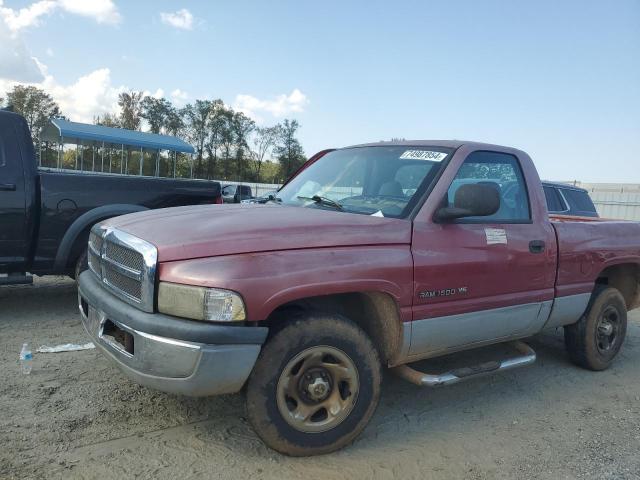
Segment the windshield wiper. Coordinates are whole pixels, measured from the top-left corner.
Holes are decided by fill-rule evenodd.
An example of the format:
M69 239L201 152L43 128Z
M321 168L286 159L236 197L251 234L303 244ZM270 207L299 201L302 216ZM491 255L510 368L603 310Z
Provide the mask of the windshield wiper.
M316 203L324 205L330 206L339 210L343 210L343 206L339 203L329 198L317 195L313 195L312 197L301 196L297 196L298 199L314 201Z

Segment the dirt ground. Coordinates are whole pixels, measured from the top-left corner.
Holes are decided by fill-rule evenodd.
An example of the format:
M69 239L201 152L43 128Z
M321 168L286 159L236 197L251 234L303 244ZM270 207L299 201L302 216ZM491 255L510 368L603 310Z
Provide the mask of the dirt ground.
M458 479L531 478L550 479L640 479L640 313L632 314L627 342L615 366L601 374L582 370L568 363L560 331L542 335L528 342L539 352L538 362L533 366L436 390L420 388L386 374L380 406L370 425L351 447L328 456L292 459L268 450L252 431L245 418L243 398L239 395L201 399L188 399L149 390L130 383L95 350L53 354L35 354L32 375L21 375L17 358L22 343L27 340L35 351L38 346L87 342L77 311L75 285L68 279L50 278L30 286L0 287L0 479L21 478L130 478L207 479L211 478L294 479ZM421 368L442 368L442 361L421 364Z

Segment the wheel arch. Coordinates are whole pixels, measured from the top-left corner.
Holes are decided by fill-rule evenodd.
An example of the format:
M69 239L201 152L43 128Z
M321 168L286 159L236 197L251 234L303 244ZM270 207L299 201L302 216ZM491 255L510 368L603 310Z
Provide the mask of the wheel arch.
M112 204L95 208L88 211L79 216L69 227L66 231L59 245L54 262L54 271L62 273L66 270L79 254L79 243L86 234L88 236L89 231L94 224L107 219L118 216L148 210L145 206L129 204Z
M266 323L274 333L286 324L288 319L310 312L339 314L343 315L361 327L371 339L384 363L393 363L395 359L399 357L403 346L404 327L398 305L395 299L388 293L376 291L333 293L331 294L301 298L282 304L275 308L267 318Z
M597 277L596 282L596 286L603 285L614 287L621 293L625 300L627 310L631 310L640 307L640 264L636 263L621 263L615 265L609 266L602 270Z

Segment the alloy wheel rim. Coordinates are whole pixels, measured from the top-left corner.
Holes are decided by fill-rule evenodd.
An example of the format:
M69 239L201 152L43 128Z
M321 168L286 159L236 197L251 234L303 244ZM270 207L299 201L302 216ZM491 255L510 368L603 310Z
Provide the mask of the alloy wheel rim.
M359 390L358 372L351 358L341 350L334 347L322 345L309 348L299 353L287 363L277 383L277 406L284 420L296 430L307 433L323 432L335 428L347 418L355 405Z

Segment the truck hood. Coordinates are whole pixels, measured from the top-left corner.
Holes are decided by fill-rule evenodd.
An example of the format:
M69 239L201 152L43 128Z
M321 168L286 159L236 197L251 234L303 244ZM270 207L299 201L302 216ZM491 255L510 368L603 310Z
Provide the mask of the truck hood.
M238 204L234 205L210 205L170 208L136 213L114 218L105 223L154 244L158 248L158 262L165 262L215 256L282 250L370 245L409 244L411 239L411 222L407 220L378 217L327 210L310 207L305 208L281 205Z

